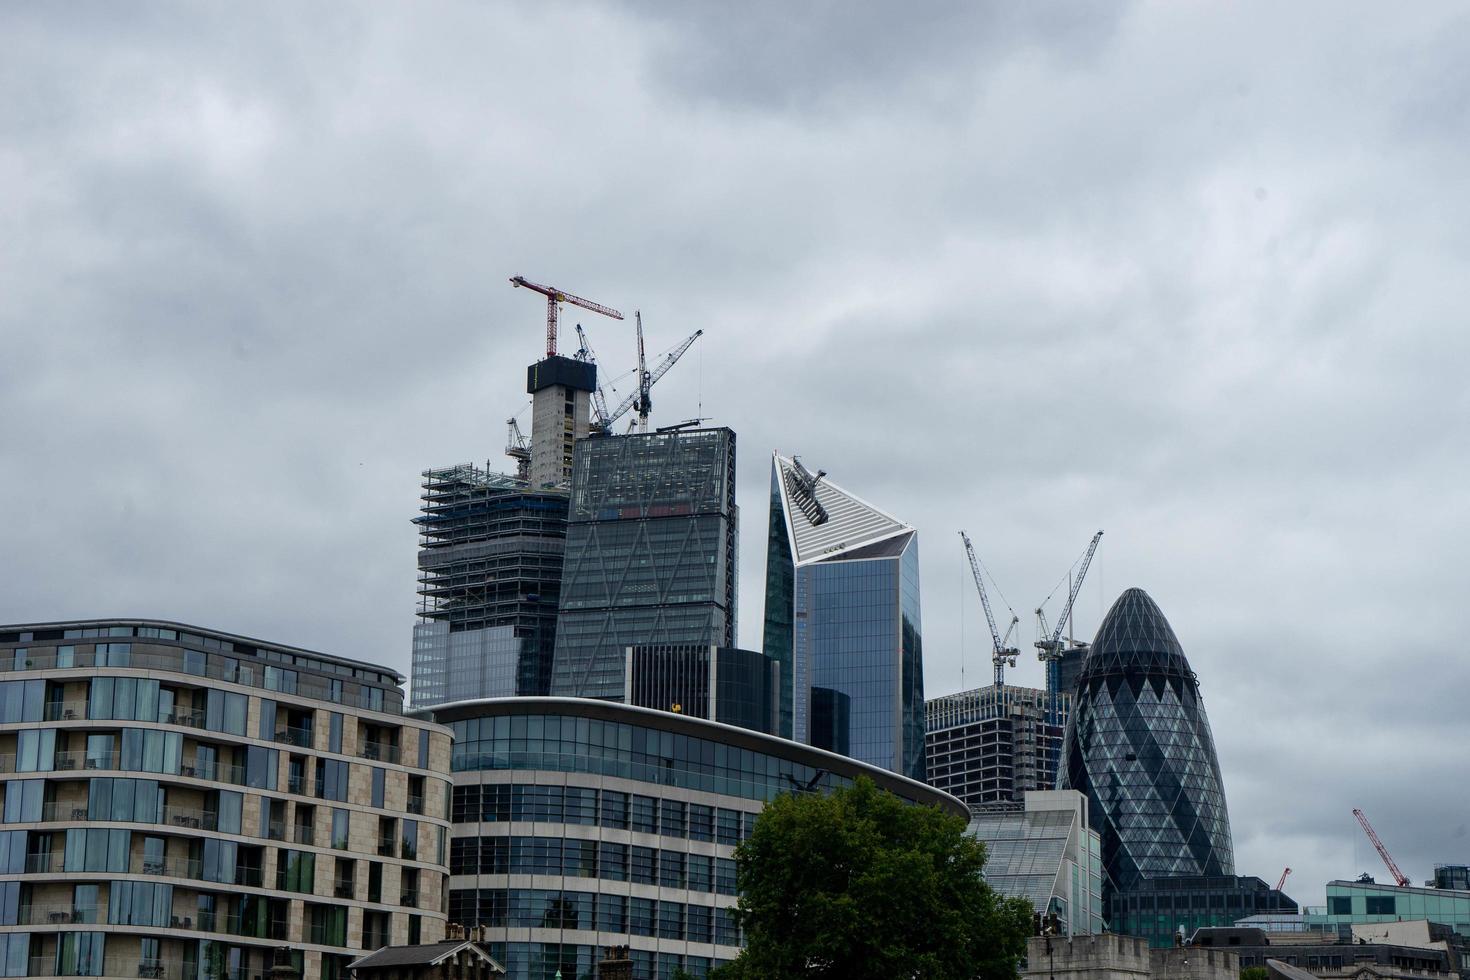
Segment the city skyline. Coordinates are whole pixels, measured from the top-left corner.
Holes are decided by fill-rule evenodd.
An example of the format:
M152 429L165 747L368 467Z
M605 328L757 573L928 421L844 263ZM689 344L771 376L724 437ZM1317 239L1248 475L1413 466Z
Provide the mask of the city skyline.
M655 426L703 413L741 435L740 646L760 648L766 480L752 465L774 449L801 447L924 532L925 691L931 698L987 681L990 646L954 530L965 526L1023 621L1023 659L1006 680L1040 687L1028 617L1099 526L1108 531L1077 607L1077 634L1087 638L1124 587L1144 587L1167 609L1205 689L1235 833L1237 871L1271 880L1290 864L1288 894L1315 905L1327 880L1383 871L1349 811L1362 806L1416 883L1438 862L1470 861L1469 792L1423 749L1464 741L1455 696L1470 668L1445 648L1464 628L1466 521L1461 336L1452 271L1464 262L1462 169L1465 24L1432 4L1401 10L1117 7L1054 20L1043 11L948 13L950 30L857 7L840 23L756 4L734 24L714 12L611 8L261 9L256 20L187 9L164 18L94 7L85 32L56 9L12 7L0 14L9 186L0 307L0 456L6 466L0 620L19 622L113 614L199 622L409 669L419 472L463 460L505 469L502 421L524 404L524 369L541 351L543 303L504 281L519 272L644 315L655 348L704 328L706 334L657 390ZM633 364L632 327L593 316L582 320L612 376Z

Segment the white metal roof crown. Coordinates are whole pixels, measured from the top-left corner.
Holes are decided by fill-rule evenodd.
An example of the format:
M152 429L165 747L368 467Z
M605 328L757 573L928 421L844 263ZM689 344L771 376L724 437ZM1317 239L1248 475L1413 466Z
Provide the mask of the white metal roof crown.
M816 481L811 494L827 519L815 524L809 507L804 508L798 496L802 494L802 479L792 458L773 453L773 459L795 565L800 566L841 556L913 532L913 528L827 480L824 476Z

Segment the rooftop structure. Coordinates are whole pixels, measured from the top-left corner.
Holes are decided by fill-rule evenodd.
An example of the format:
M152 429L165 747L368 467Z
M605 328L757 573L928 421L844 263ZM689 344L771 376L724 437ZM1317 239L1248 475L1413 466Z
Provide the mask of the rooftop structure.
M1142 937L1155 947L1170 947L1181 932L1186 936L1201 928L1230 926L1244 917L1263 914L1295 914L1298 910L1297 903L1258 877L1220 875L1216 876L1172 876L1138 880L1131 888L1108 891L1105 909L1110 930Z
M1420 980L1461 980L1464 965L1461 951L1453 943L1451 930L1422 921L1401 923L1402 935L1397 937L1328 933L1271 933L1258 928L1201 928L1187 939L1191 948L1226 949L1240 957L1241 967L1266 966L1277 976L1295 977L1293 970L1315 980L1375 980L1379 978L1416 978Z
M773 453L767 559L764 652L781 666L781 732L791 738L920 779L925 775L922 649L917 531L807 469L797 459Z
M1393 922L1403 919L1426 919L1449 926L1462 936L1470 937L1470 891L1381 884L1370 879L1355 881L1334 880L1326 885L1326 921L1332 925L1352 925Z
M683 645L639 646L628 647L623 703L685 714L773 734L779 693L776 663L758 652L732 648Z

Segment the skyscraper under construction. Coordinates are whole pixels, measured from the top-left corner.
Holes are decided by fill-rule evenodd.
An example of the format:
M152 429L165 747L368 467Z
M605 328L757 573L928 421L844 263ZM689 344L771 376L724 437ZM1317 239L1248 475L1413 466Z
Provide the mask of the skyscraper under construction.
M1070 693L1060 695L1060 725L1049 722L1046 690L1005 684L965 691L929 700L926 704L927 781L972 806L1021 801L1028 790L1053 790L1056 780L1055 763L1071 701Z
M542 695L549 692L566 530L573 446L589 433L590 394L596 387L596 366L588 361L551 354L528 368L527 389L533 399L531 444L524 444L514 424L507 452L521 463L517 475L500 474L468 463L424 471L419 517L419 619L413 635L411 704L415 709L471 698Z

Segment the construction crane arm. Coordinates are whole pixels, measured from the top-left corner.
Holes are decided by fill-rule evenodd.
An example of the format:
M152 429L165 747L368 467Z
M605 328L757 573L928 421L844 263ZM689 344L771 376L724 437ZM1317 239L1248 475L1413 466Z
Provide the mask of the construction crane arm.
M983 578L979 563L971 542L964 530L959 530L967 555L976 587L980 598L993 641L993 650L998 656L1003 648L1003 644L988 596L983 584Z
M521 276L514 276L509 279L513 286L526 288L547 297L547 357L555 356L557 352L556 348L558 324L558 303L567 302L580 307L622 321L623 315L616 310L553 287L534 283Z
M648 387L658 381L682 356L688 349L702 334L702 330L698 330L669 353L649 375ZM606 424L610 425L632 408L639 402L644 393L641 388L628 396L613 409L608 415Z
M1053 633L1050 638L1052 650L1057 650L1061 634L1067 622L1075 600L1079 593L1084 579L1104 531L1099 530L1093 537L1082 561L1075 579L1072 584L1067 601L1057 621Z
M1400 888L1409 886L1410 881L1400 870L1370 824L1362 810L1354 808L1352 812Z
M556 302L565 302L614 319L623 320L624 316L617 310L553 287L541 285L530 281L521 276L510 277L510 282L517 287L524 287L541 294Z
M599 380L592 393L594 424L605 429L609 423L606 400L603 386ZM580 346L576 356L580 360L596 365L597 363L595 352L591 349L589 341L581 324L577 323L575 327L579 340Z

